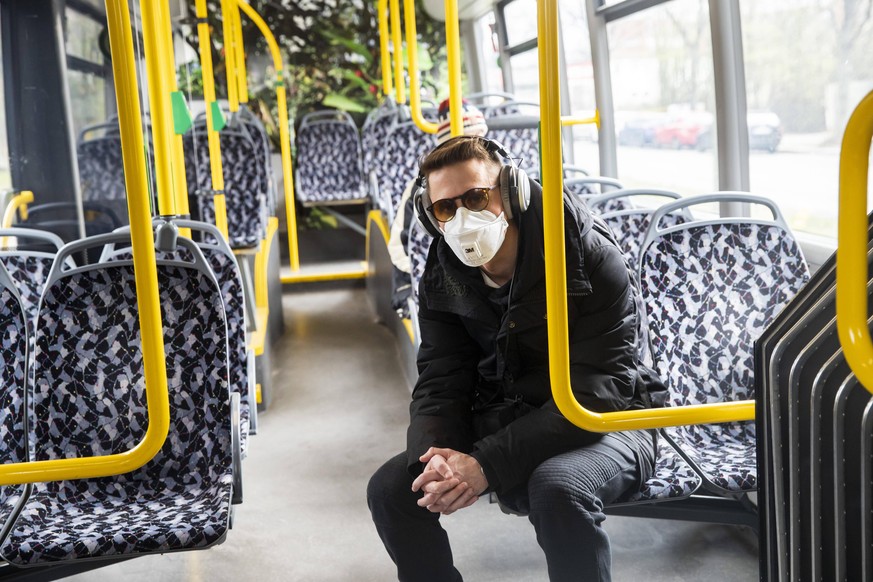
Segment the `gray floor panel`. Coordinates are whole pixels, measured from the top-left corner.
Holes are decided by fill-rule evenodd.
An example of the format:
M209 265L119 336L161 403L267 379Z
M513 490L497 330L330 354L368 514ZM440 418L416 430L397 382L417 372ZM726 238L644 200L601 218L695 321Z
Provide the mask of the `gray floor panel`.
M193 582L290 581L342 581L381 582L395 579L393 566L369 520L364 491L370 475L384 460L404 448L409 396L402 375L393 336L370 315L363 288L285 294L286 336L273 352L275 397L271 410L261 415L259 434L250 440L250 456L244 461L245 503L236 508L235 525L224 544L209 550L140 558L70 578L77 581L189 581ZM757 538L748 529L702 524L610 517L606 527L613 544L615 581L748 581L757 579ZM546 567L532 527L524 518L505 515L484 500L443 520L454 548L456 564L469 582L547 581Z

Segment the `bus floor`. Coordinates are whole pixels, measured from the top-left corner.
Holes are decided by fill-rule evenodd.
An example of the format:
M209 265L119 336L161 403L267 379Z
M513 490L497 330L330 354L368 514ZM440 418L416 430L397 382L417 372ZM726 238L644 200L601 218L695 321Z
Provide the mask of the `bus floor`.
M244 461L245 503L236 509L234 526L224 543L210 550L143 557L98 569L70 579L82 581L190 581L194 582L289 581L385 582L396 578L395 570L370 521L364 492L370 475L382 462L404 448L410 396L402 375L394 339L387 328L374 322L363 288L359 285L291 292L284 295L286 334L273 353L275 396L270 410L261 415L259 434L250 440L250 456ZM745 581L758 579L756 535L747 528L609 516L605 524L613 545L614 581ZM505 515L484 497L471 507L443 519L453 546L456 565L469 582L547 581L546 566L532 527L525 518Z

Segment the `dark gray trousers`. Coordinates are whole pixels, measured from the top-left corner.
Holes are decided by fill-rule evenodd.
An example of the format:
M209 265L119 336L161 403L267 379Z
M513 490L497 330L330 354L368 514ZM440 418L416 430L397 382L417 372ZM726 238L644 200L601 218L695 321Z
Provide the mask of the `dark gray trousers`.
M602 528L604 506L636 492L642 483L650 477L654 463L653 437L648 430L606 434L598 442L547 460L534 471L525 487L500 495L501 503L513 510L527 514L536 531L538 541L546 556L550 580L554 582L577 581L610 581L611 559L608 535ZM371 478L367 489L368 503L377 531L398 570L398 579L402 582L450 582L463 580L454 565L447 535L439 523L439 516L415 504L422 494L411 492L412 477L407 470L407 454L403 453L387 461Z

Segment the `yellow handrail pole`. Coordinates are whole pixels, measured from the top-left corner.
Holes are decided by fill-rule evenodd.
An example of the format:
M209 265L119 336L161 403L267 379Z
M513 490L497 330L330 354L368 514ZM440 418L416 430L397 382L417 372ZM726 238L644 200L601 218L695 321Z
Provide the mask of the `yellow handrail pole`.
M563 207L562 194L563 185L558 54L558 15L557 0L538 0L538 22L541 124L541 142L542 152L544 244L546 268L546 294L551 387L557 407L570 421L586 430L602 432L691 424L750 420L754 418L754 401L749 401L604 413L598 413L587 410L576 400L571 388L567 310Z
M426 120L423 115L421 105L419 72L417 56L417 41L416 18L414 0L404 0L404 8L406 41L408 60L409 86L409 95L411 115L417 127L426 133L433 134L437 133L438 124Z
M236 71L235 75L238 85L238 99L241 104L248 104L247 70L246 66L245 49L243 36L241 16L239 6L234 2L231 7L231 11L233 16L233 30L235 37L235 51Z
M171 214L190 215L184 157L183 137L174 133L171 137L172 143L172 161L174 205L170 212L165 214L163 210L159 208L159 213L164 215ZM166 69L168 77L168 93L174 93L178 91L172 31L172 24L169 11L169 3L165 0L159 4L161 23L159 34L163 65ZM189 230L186 235L191 235Z
M462 97L461 78L461 52L458 7L457 0L445 0L445 12L448 71L448 76L450 92L450 123L451 135L455 137L463 134Z
M238 85L236 78L235 53L236 38L233 31L233 21L230 8L234 0L221 0L221 8L225 65L229 106L231 112L237 112L239 108Z
M867 230L866 207L868 194L867 187L871 141L873 137L873 91L859 103L848 121L843 138L840 161L836 301L836 313L839 338L850 368L864 387L873 393L873 343L869 334L867 306L868 302L867 287L868 272L867 255Z
M383 84L382 88L384 96L390 96L394 90L392 80L391 62L389 48L389 44L388 7L388 0L379 0L377 5L380 39L380 51L381 65Z
M393 48L395 91L395 99L397 104L405 104L406 100L405 87L405 82L403 76L402 49L401 34L401 22L400 15L399 0L390 0L390 17L391 35Z
M216 97L209 25L207 19L207 5L206 0L196 0L195 7L198 24L197 28L198 34L199 48L207 121L207 136L209 152L212 188L215 193L213 197L216 221L216 226L227 241L228 231L221 152L220 139L218 132L214 128L213 103L216 103Z
M11 199L4 212L2 219L2 228L8 228L12 227L17 211L22 220L27 220L27 205L33 203L34 196L32 191L22 191Z
M143 157L142 118L139 106L130 18L126 0L107 0L107 17L123 150L124 166L130 216L137 294L141 332L148 416L146 434L135 447L123 453L89 458L72 458L0 465L0 485L102 477L129 472L146 464L162 447L169 431L169 404L155 255L154 251L145 164ZM156 60L154 41L154 22L145 23L156 14L143 8L143 28L149 62Z
M288 241L291 269L295 272L300 270L296 217L295 200L290 142L288 115L282 56L278 43L263 18L244 0L235 0L239 6L259 29L266 40L272 56L277 77L276 84L276 91L279 120L280 144L282 162L286 217L288 232Z

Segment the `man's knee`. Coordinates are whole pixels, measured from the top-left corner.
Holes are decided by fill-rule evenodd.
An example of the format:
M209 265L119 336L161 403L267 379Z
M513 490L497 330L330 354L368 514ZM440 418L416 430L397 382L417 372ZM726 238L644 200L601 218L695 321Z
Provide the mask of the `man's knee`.
M595 475L599 472L595 467L594 475L586 470L591 463L582 464L559 456L545 462L536 469L529 480L528 489L531 513L542 511L577 512L601 512L602 504L595 494L603 477Z
M367 501L374 521L378 525L395 525L412 517L418 519L421 509L416 503L418 494L413 493L411 489L413 478L407 470L407 457L405 453L388 460L372 476L367 487Z

